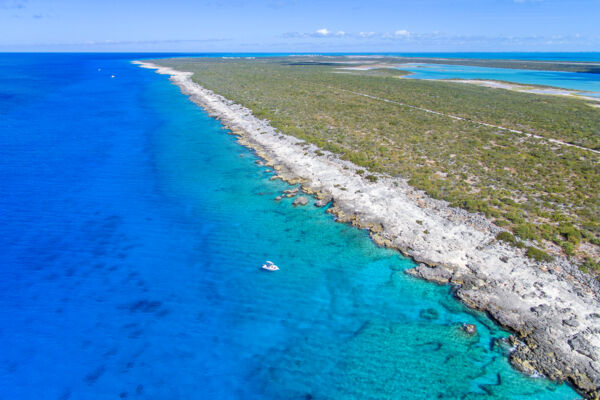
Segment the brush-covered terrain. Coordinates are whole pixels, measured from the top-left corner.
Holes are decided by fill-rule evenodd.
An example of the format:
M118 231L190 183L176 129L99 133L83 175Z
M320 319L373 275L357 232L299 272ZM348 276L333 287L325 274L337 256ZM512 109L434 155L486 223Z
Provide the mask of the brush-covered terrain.
M470 211L482 213L507 230L497 238L528 249L528 256L542 261L558 254L566 254L579 264L581 269L597 274L600 270L600 108L581 98L524 93L461 83L402 79L406 71L376 67L365 71L342 69L357 64L356 59L341 57L282 57L252 59L224 59L208 58L153 60L158 64L180 70L194 72L193 80L202 86L251 109L257 117L266 119L281 132L298 137L353 162L367 171L405 177L413 187L426 191L429 195ZM374 62L385 67L385 60L362 58L360 62Z

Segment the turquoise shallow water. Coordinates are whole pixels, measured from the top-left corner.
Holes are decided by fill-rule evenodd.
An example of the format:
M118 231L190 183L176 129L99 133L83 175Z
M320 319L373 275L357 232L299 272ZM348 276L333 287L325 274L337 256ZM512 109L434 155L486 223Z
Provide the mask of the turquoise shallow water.
M252 152L238 145L217 122L183 96L166 78L128 64L136 55L110 55L0 56L0 68L18 78L1 80L0 182L0 399L109 399L114 398L181 399L572 399L578 396L567 386L523 376L510 367L504 354L492 341L507 335L482 314L470 312L452 298L449 289L410 278L401 272L414 264L393 251L377 248L363 231L334 222L331 216L315 206L292 208L291 199L272 201L288 185L272 180ZM282 267L278 273L265 273L258 268L268 258ZM462 322L475 323L480 334L472 337L459 330Z
M413 72L406 78L417 79L474 79L506 81L516 83L549 86L579 91L588 96L600 97L600 74L583 73L552 71L542 71L515 69L452 65L418 63L402 64L398 69Z

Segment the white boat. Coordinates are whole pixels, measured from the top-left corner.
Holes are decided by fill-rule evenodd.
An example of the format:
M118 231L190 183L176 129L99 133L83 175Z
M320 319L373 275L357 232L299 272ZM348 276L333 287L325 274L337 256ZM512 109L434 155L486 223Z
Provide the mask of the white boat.
M270 261L266 261L265 264L263 264L261 268L268 271L277 271L280 269L274 263Z

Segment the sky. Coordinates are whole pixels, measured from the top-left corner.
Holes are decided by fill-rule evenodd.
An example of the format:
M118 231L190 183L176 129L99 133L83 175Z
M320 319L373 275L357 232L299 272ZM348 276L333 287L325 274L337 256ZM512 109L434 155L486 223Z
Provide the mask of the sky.
M155 52L493 52L516 51L600 51L600 0L252 0L0 0L0 51L132 51Z

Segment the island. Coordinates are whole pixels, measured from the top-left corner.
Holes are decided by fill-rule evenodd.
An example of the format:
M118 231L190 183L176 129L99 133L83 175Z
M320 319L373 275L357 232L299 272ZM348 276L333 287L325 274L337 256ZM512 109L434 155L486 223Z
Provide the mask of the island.
M556 381L566 381L590 400L600 397L600 128L600 100L570 93L533 93L500 81L496 84L405 79L400 59L363 56L301 56L260 58L180 58L142 61L137 64L167 75L193 101L219 120L246 146L251 148L286 181L298 184L339 220L368 230L376 244L396 249L419 263L405 273L421 279L452 286L454 295L468 306L485 312L497 323L514 333L509 339L511 364L526 374L542 374ZM597 73L595 66L552 64L548 69ZM505 68L525 68L524 63L502 62Z

